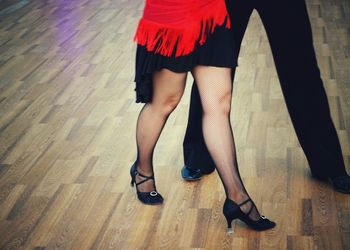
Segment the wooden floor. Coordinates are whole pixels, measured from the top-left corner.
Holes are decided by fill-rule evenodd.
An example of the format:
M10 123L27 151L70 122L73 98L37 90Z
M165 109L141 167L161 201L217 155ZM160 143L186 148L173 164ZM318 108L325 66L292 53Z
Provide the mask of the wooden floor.
M192 248L227 249L350 249L350 196L335 192L326 184L311 179L306 159L295 135L283 98L266 36L258 15L254 12L243 43L234 89L232 121L241 173L247 188L262 213L276 221L278 225L274 230L259 233L248 229L242 222L235 223L236 231L234 235L226 235L226 223L221 211L224 198L224 191L217 173L206 176L199 182L184 182L179 174L183 165L182 144L187 121L191 83L190 77L182 101L170 117L156 148L154 158L157 188L165 198L163 206L145 206L137 200L134 188L130 187L129 169L136 156L135 131L137 115L144 104L136 104L133 79L135 46L132 37L143 8L144 0L82 0L78 1L0 0L0 249L135 249L140 248L159 249L188 249ZM334 121L341 143L348 172L350 171L350 9L349 0L309 0L308 6L313 28L315 46Z

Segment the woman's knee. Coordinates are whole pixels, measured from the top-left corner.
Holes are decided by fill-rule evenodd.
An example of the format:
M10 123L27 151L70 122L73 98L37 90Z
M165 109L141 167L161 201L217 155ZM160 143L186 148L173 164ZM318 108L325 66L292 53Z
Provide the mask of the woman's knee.
M157 71L153 74L154 88L153 96L154 100L152 104L158 111L165 115L170 114L177 106L180 101L182 96L184 92L187 73L176 73L164 68L163 70Z
M162 114L166 116L172 113L178 105L181 99L182 95L183 94L180 93L171 95L168 96L161 99L163 100L159 100L155 103L152 103L153 106Z
M167 98L164 103L163 108L164 112L170 114L178 105L181 99L182 95L183 94L175 94L177 95L172 95Z
M204 114L220 114L218 113L229 114L231 107L232 85L232 69L228 68L205 66L199 65L194 68L193 73L194 77L197 81L198 87L200 94Z
M211 95L209 94L203 98L203 104L202 102L203 110L204 114L219 114L217 113L224 114L229 114L231 110L231 95L232 95L230 91L226 91L217 95Z

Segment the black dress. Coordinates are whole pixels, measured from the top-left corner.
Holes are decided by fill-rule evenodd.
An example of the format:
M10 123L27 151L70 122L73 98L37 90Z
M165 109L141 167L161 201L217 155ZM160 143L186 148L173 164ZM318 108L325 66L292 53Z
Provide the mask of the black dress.
M153 88L152 77L152 72L165 68L177 73L191 71L194 66L198 65L202 65L222 67L235 68L237 65L237 57L234 43L234 39L232 30L225 27L225 23L221 26L216 27L213 33L209 36L203 45L198 45L194 51L186 55L175 57L173 56L169 57L147 51L146 46L137 45L136 54L136 66L134 82L137 83L134 90L136 93L136 103L146 103L152 101L152 92Z

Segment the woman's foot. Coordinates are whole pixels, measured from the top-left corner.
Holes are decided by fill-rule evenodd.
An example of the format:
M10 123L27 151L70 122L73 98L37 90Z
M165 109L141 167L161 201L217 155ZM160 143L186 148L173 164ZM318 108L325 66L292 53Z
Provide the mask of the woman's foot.
M232 199L226 198L223 208L223 213L226 219L227 223L227 233L233 233L232 222L235 219L239 219L244 222L251 228L255 230L260 231L270 229L276 226L275 222L271 221L264 216L259 214L253 201L249 198L242 202L238 203L234 202ZM250 206L248 212L244 211L243 206L247 206L246 205ZM253 209L256 211L252 214Z
M131 179L131 184L133 187L135 183L136 184L136 188L137 194L138 199L145 204L154 205L158 204L162 204L164 199L163 199L162 195L158 193L155 186L154 177L153 173L147 175L141 172L138 168L137 162L135 162L131 167L130 171Z
M229 197L227 198L233 201L237 204L240 204L240 210L244 213L248 215L250 219L255 220L255 221L260 219L261 217L261 215L257 209L257 208L255 204L248 194L244 193L240 193L236 195L234 196L236 197Z

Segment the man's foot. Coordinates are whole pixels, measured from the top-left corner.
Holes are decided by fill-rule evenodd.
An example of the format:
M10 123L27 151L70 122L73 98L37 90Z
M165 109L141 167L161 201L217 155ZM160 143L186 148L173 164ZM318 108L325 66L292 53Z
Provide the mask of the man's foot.
M336 191L343 193L350 194L350 177L349 175L345 175L334 177L318 177L318 176L313 174L313 177L319 180L324 181L328 181L333 187Z
M190 168L186 165L184 165L181 171L182 178L185 180L191 181L196 180L200 180L202 176L202 173L200 169L192 169Z
M350 176L348 175L343 175L345 176L341 176L329 178L329 180L332 184L336 191L337 190L339 192L350 194Z

